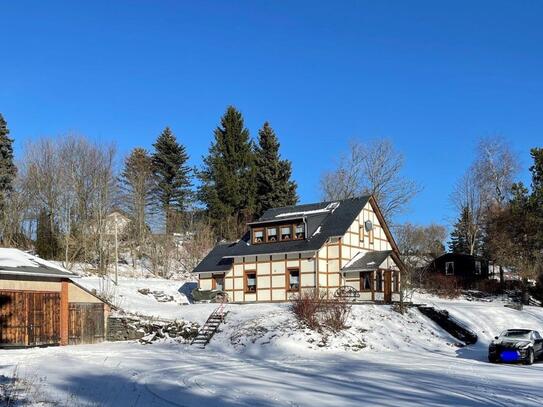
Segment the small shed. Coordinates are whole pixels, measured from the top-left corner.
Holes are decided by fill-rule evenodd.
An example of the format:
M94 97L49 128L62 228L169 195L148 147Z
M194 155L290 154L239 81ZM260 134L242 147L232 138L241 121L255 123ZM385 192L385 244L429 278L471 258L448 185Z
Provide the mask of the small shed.
M431 273L440 274L452 279L456 279L463 287L468 288L474 287L479 282L489 278L489 263L486 259L479 257L465 254L453 253L446 253L430 262L426 269Z
M21 347L97 343L105 339L107 317L111 309L109 305L76 282L78 276L59 266L35 256L16 249L0 248L0 347Z

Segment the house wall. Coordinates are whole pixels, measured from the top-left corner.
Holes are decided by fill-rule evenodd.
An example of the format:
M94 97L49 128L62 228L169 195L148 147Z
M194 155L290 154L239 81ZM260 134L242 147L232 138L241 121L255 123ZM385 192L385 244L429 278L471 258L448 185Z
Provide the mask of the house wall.
M6 276L2 276L0 279L0 290L21 291L27 291L50 292L61 292L61 281L31 281L14 278L13 277L9 278Z
M289 267L300 268L301 290L318 288L320 292L324 291L328 297L332 297L334 293L340 286L349 285L360 291L360 273L352 273L345 278L340 271L358 252L391 250L392 246L388 240L382 224L369 201L343 236L330 239L316 254L305 254L301 253L243 257L235 258L231 271L216 273L225 275L225 289L230 301L236 302L275 301L286 301L294 294L287 291L287 271ZM244 293L244 276L246 271L257 271L257 293ZM212 277L213 273L202 273L199 277L199 288L203 290L209 290L213 288ZM393 259L389 257L380 267L384 269L399 270ZM373 225L373 237L372 240L363 227L365 220L371 220ZM361 300L372 300L372 293L361 293ZM374 293L374 300L383 300L383 293ZM393 294L392 301L399 301L399 294Z
M225 291L228 295L231 302L254 302L258 301L273 302L287 301L296 294L287 290L287 274L289 268L296 268L300 270L300 280L301 290L314 289L315 285L315 260L313 255L305 253L292 253L288 254L251 256L235 258L232 268L225 275ZM246 271L255 271L257 276L257 288L256 293L245 293L245 275ZM199 275L199 288L204 290L213 288L212 274L221 274L225 272L203 273Z
M24 279L24 276L3 276L0 279L0 290L21 291L50 292L61 292L61 282L59 281L30 280ZM71 282L68 282L68 302L73 303L101 303L102 301L95 296L87 292Z
M338 239L333 239L319 250L319 276L320 288L326 292L330 298L340 286L347 285L360 291L360 273L349 273L344 277L340 271L354 256L361 252L393 250L387 237L384 228L369 201L343 236ZM389 256L380 267L384 269L399 270L393 259ZM373 225L373 236L371 239L369 233L365 231L364 224L369 219ZM361 292L360 300L372 300L372 292ZM381 293L374 293L373 300L383 300ZM399 301L399 293L393 293L392 300ZM374 288L375 286L375 273L374 275Z
M69 303L103 303L100 299L72 283L68 284L68 299Z

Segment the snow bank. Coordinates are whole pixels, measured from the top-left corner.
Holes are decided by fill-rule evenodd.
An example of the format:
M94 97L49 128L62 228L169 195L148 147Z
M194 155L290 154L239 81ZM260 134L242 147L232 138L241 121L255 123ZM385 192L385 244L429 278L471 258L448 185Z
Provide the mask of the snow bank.
M112 303L127 312L137 314L164 319L180 319L180 309L190 303L186 294L186 288L193 287L195 283L184 281L160 279L142 279L120 278L117 286L110 280L97 277L83 277L78 279L78 283L90 290L96 290L96 292L104 294L111 299ZM165 294L173 297L173 301L169 302L160 302L151 294L146 295L139 292L142 289L149 289L152 291L161 291Z
M288 308L289 304L251 304L249 305L228 305L229 312L225 324L221 326L221 332L215 335L209 346L215 349L227 352L248 352L254 354L269 351L277 353L304 352L311 350L321 350L329 352L354 352L397 351L408 350L448 352L452 354L457 348L455 339L424 317L416 310L409 310L404 316L392 310L390 306L376 305L354 305L348 322L349 328L336 334L329 332L319 333L302 327Z

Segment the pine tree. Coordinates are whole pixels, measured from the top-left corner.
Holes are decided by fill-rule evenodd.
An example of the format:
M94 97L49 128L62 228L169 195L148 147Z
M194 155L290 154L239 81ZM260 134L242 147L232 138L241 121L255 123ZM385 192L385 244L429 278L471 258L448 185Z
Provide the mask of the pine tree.
M35 249L36 248L37 255L45 259L56 259L60 253L60 246L58 236L58 229L52 219L52 215L44 209L42 209L39 214L38 218Z
M13 144L13 140L9 136L9 130L6 122L0 113L0 213L3 218L4 214L4 210L9 198L9 196L13 189L13 181L17 173L17 169L14 163Z
M148 152L142 148L134 148L130 154L125 160L124 167L121 174L120 185L123 191L128 211L131 215L134 223L132 227L137 242L141 245L148 231L147 220L148 213L152 210L156 193L156 181L153 171L152 159Z
M295 182L291 180L292 169L290 160L282 160L279 152L280 144L274 131L267 121L263 126L259 131L258 145L255 152L256 174L257 202L257 215L259 216L269 208L279 207L293 205L297 203L298 199L296 191L297 186Z
M176 138L169 127L166 127L157 139L154 145L155 151L152 157L153 165L153 169L157 182L156 194L165 215L166 222L166 233L170 233L174 232L177 215L185 210L190 194L190 168L186 165L189 157L184 146L177 142Z
M451 234L451 239L449 243L449 248L451 252L461 254L468 254L479 255L482 245L482 236L473 236L472 229L472 217L469 208L464 207L460 217L454 226L454 228ZM473 251L471 246L473 240Z
M255 196L256 190L254 156L253 147L248 130L244 126L244 121L241 113L231 105L226 111L214 133L215 139L209 150L208 154L204 159L204 168L197 174L202 183L198 193L199 200L205 204L207 211L216 233L225 238L231 239L236 238L243 228L245 222L251 218L255 210Z

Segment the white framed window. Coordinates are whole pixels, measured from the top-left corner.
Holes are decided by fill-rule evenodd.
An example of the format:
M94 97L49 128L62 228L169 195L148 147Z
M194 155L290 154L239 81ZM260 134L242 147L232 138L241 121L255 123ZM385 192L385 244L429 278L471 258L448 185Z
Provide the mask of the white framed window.
M445 262L445 275L454 275L454 262L452 261L450 262Z
M295 238L298 239L304 239L305 237L305 226L302 222L302 224L297 224L295 228Z
M361 291L372 291L373 289L373 272L362 272L361 275Z
M264 229L255 229L253 232L253 243L263 243L264 241Z
M475 269L474 271L476 275L481 275L481 261L475 261Z
M267 229L267 241L270 242L274 242L278 240L277 235L277 228L275 227L270 227L268 228Z
M280 228L281 232L281 240L290 240L292 237L292 227L290 226L283 226Z
M248 293L252 293L256 292L257 286L257 282L256 271L246 271L245 274L245 292Z
M288 269L288 285L287 289L290 291L299 291L300 285L300 276L299 269L295 268L297 269Z

